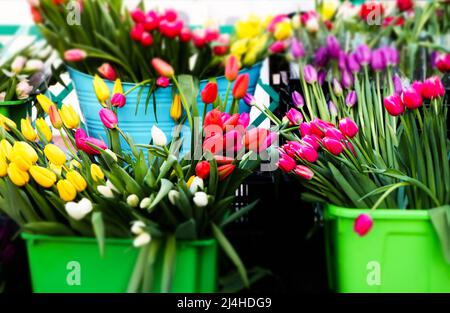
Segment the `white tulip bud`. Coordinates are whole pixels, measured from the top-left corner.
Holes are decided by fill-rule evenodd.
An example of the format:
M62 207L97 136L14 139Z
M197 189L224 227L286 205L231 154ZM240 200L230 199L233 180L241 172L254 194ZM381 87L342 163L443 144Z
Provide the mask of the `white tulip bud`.
M168 198L169 200L172 205L175 205L176 201L177 200L179 196L179 192L176 190L170 190L168 194Z
M306 23L305 28L306 28L308 32L315 33L319 30L319 26L318 19L316 18L309 18L307 22Z
M32 60L28 60L25 66L25 71L34 72L42 71L44 68L44 64L41 60L35 59L30 59Z
M153 142L153 144L160 146L164 146L167 144L167 140L166 136L162 130L157 127L158 126L153 125L151 129L151 133Z
M139 204L139 199L137 195L133 194L132 194L128 196L126 201L128 202L126 203L132 207L137 207Z
M208 204L208 197L206 193L201 191L202 192L196 192L193 198L193 200L196 206L199 207L206 207Z
M23 69L28 59L22 56L17 56L13 61L11 64L11 71L14 73L20 73Z
M118 193L119 193L118 189L116 188L110 180L107 180L106 182L106 186L110 188L112 190Z
M151 239L151 237L149 233L145 232L143 232L136 237L133 242L134 247L141 247L150 243Z
M88 199L84 197L79 203L73 202L67 202L65 206L65 209L69 216L74 219L78 221L82 219L93 210L92 202Z
M117 160L117 155L112 151L109 149L105 149L104 151L113 158L113 160L117 162L118 158Z
M190 186L190 192L193 194L197 192L198 190L202 190L204 187L203 179L197 176L195 176Z
M103 197L111 199L114 198L114 195L110 187L102 185L98 185L100 186L97 186L97 190Z
M148 197L146 197L142 199L140 203L140 207L141 209L145 209L149 207L151 204L151 199Z
M291 23L293 28L294 29L296 30L300 28L301 24L301 20L299 14L295 14L291 19Z
M146 226L144 222L140 221L134 221L131 228L131 232L136 235L139 235L143 233L144 231L145 226Z
M86 214L90 214L88 213L92 212L93 208L92 202L88 199L87 198L83 198L79 201L78 205L79 209Z
M19 100L22 100L28 98L33 89L33 86L30 85L27 80L21 80L16 86L16 95Z

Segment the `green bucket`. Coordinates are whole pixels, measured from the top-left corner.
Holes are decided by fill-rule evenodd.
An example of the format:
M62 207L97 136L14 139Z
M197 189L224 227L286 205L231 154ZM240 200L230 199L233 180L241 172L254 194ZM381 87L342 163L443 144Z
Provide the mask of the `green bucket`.
M5 116L11 119L12 120L20 127L20 120L27 117L27 113L31 112L31 104L32 102L30 98L24 100L10 101L0 102L0 113Z
M96 238L46 236L23 233L22 237L26 240L33 291L39 293L122 293L126 291L136 263L139 250L132 246L132 241L127 239L106 239L105 244L105 252L103 257L100 256ZM175 265L172 279L171 292L180 293L203 292L215 292L217 283L217 244L215 239L196 241L178 241L177 245ZM162 269L162 256L156 259L154 270L154 292L160 292Z
M335 291L344 293L353 292L373 293L382 292L450 292L450 265L445 261L437 234L434 229L428 212L423 210L368 210L341 208L329 204L325 209L325 232L329 281L330 288ZM358 236L353 230L354 221L360 213L369 213L374 221L373 227L368 234L362 237Z

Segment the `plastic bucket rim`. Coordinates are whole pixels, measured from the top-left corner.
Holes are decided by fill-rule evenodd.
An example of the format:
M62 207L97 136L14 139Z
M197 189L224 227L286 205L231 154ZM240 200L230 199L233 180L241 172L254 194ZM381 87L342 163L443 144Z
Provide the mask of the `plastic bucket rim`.
M30 97L27 98L22 100L6 101L0 102L0 106L7 106L20 105L24 105L29 104L32 100L32 98Z
M48 241L66 242L75 243L75 242L82 243L96 243L97 241L95 237L87 237L65 236L54 236L37 234L33 234L26 232L22 232L21 236L24 240L31 241L35 240ZM177 244L183 245L194 246L208 246L213 245L217 242L215 238L209 238L211 239L189 240L176 240ZM120 244L128 244L132 245L133 240L124 238L105 238L105 243Z
M429 214L427 210L395 209L380 209L372 210L368 208L366 209L362 209L343 207L336 205L330 204L326 204L325 208L328 214L334 217L355 219L361 214L369 214L374 219L384 219L407 220L430 220Z
M93 80L94 76L90 75L91 74L84 73L66 64L67 67L70 74L72 72L89 79ZM242 68L239 72L244 71L248 71L254 68L262 67L263 60L258 62L249 67ZM134 86L140 83L125 82L121 82L123 86L133 87ZM225 78L225 75L220 76L213 77L216 79ZM210 81L207 79L203 79L199 81L201 82L200 83ZM107 82L114 83L114 81L103 79ZM166 88L173 86L173 84L169 84Z

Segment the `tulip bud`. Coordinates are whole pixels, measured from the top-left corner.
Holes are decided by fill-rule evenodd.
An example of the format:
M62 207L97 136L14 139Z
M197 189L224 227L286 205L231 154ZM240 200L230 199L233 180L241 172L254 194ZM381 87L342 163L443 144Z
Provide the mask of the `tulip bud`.
M13 61L11 64L11 71L16 74L20 73L23 69L28 59L23 56L17 56Z
M313 33L317 33L319 29L319 23L317 18L316 17L312 17L307 20L305 27L308 32Z
M128 196L126 200L128 205L132 207L137 207L139 204L139 198L136 194L132 194Z
M96 164L91 164L90 169L91 176L94 181L95 182L99 182L103 180L104 178L104 174L100 167Z
M309 123L305 122L301 123L299 127L302 138L303 137L307 135L311 134L311 127Z
M137 24L131 29L130 34L131 38L135 41L140 41L145 30L143 25L141 24Z
M11 160L10 157L10 156L12 149L12 145L10 144L8 140L4 139L3 138L0 142L0 156L4 157L9 160Z
M144 222L140 221L134 221L131 228L131 232L136 235L139 235L143 233L146 225L145 224Z
M154 41L152 34L145 31L141 34L140 41L140 42L144 47L148 47L152 45Z
M168 194L168 198L170 203L173 205L175 205L177 200L179 196L179 192L176 190L170 190Z
M247 128L250 122L250 114L245 112L244 112L239 115L239 119L238 119L236 127L238 125L242 126L245 130Z
M195 192L193 199L194 204L198 207L206 207L208 204L208 197L206 193L201 191L202 192Z
M15 185L20 187L25 185L27 184L29 180L29 176L27 172L22 170L18 167L16 163L12 162L13 163L10 163L7 169L7 174L10 179Z
M202 179L206 179L209 177L210 171L210 165L208 161L202 161L198 163L197 164L195 170L197 176Z
M282 41L276 41L269 47L269 51L273 54L282 53L285 51L286 47L285 43Z
M334 155L338 156L341 152L342 153L344 147L340 141L332 138L328 138L326 137L322 139L322 143L324 144L325 149Z
M239 62L235 55L230 55L227 59L225 69L225 76L226 78L229 82L233 81L237 78L239 70Z
M356 53L350 53L346 59L347 65L348 70L352 73L358 73L360 70L361 69L359 61L358 61Z
M143 23L145 19L145 15L143 11L139 8L137 8L133 10L130 15L135 23Z
M114 93L111 99L111 105L115 107L122 108L126 103L126 97L121 93Z
M349 74L351 73L347 71L343 71L342 74L342 84L346 89L350 89L352 87L354 78L353 79L353 75Z
M80 173L76 171L72 170L73 171L69 171L66 175L66 179L69 181L70 181L77 191L77 192L81 192L85 190L87 186L87 183L83 176Z
M248 89L249 81L249 74L242 74L237 77L237 78L233 88L232 93L234 99L243 99L246 94Z
M160 87L164 88L168 87L170 82L168 78L163 76L160 77L159 76L156 82L156 85Z
M104 197L108 199L113 199L114 197L114 195L110 187L104 185L101 185L97 186L97 191Z
M337 59L339 56L341 50L339 41L337 39L334 35L328 35L326 39L326 43L327 53L330 58L332 58Z
M216 101L218 93L218 88L217 83L213 82L208 82L203 89L201 93L201 98L203 103L208 104L210 104Z
M162 130L157 127L158 126L153 125L151 129L151 132L153 143L154 144L158 146L164 146L167 144L167 140L166 136Z
M291 53L294 59L297 60L303 57L304 57L305 53L304 47L302 43L295 38L293 38L291 44Z
M27 80L21 80L16 86L16 95L19 100L27 99L32 91L33 91L34 87L29 84Z
M29 119L27 118L25 119L21 119L21 132L26 139L30 141L35 141L37 137L37 135L32 126Z
M371 217L369 215L365 214L360 214L356 219L354 223L354 230L359 236L363 236L365 235L372 229L373 225L373 221Z
M117 75L113 67L108 63L103 63L97 70L103 78L108 80L113 81L117 79Z
M63 122L58 110L55 105L51 105L49 108L49 110L48 115L49 113L51 123L54 128L59 129L63 126Z
M104 152L106 152L116 163L118 160L116 153L115 153L109 149L105 149Z
M34 165L30 168L29 172L35 181L41 186L45 188L49 188L54 185L55 181L56 182L57 178L54 172L46 168L45 168L38 166Z
M67 128L72 129L78 128L79 124L80 124L80 120L79 116L75 110L71 105L63 104L60 110L59 109L59 113L64 124Z
M51 105L55 106L55 104L48 98L44 95L42 94L40 94L36 96L36 98L38 101L38 102L44 111L45 112L48 114L49 113L49 109Z
M174 69L168 63L163 60L159 58L153 58L151 62L152 65L158 74L165 77L170 78L173 76L174 76Z
M101 110L100 108L99 115L101 120L104 126L109 129L112 129L116 128L118 123L118 119L115 113L111 110L106 108L102 108Z
M0 155L0 177L4 178L7 174L8 165L6 159L3 155Z
M434 76L425 80L422 86L422 96L427 99L431 99L444 96L445 94L445 89L439 77L438 76Z
M52 132L51 130L43 118L37 118L35 124L36 122L36 126L38 133L42 134L43 138L40 137L41 141L45 139L48 143L49 142L52 140Z
M146 209L150 206L152 201L151 200L149 197L146 197L142 199L140 203L140 208L142 209Z
M306 65L304 68L304 77L306 82L310 84L317 82L317 72L315 68L311 65Z
M296 166L296 162L293 158L288 155L283 153L284 154L281 154L280 158L277 163L278 168L280 168L283 172L288 173L292 171Z
M227 164L218 167L218 173L219 181L223 181L224 180L234 171L235 165L233 164Z
M67 202L70 201L74 200L77 194L77 192L75 188L69 180L65 179L61 180L59 180L57 184L57 188L60 198Z
M396 74L393 76L393 80L394 90L396 94L401 94L403 89L402 82L401 78ZM420 91L419 94L421 93Z
M300 108L304 106L304 100L302 96L298 91L293 91L291 95L293 104L296 108Z
M190 183L189 186L190 192L193 194L199 190L203 190L204 186L204 184L203 179L197 176L194 176L192 180L188 183Z
M66 50L64 53L64 60L68 62L79 62L85 60L87 56L87 54L84 50L78 49L69 49L71 50Z
M393 116L397 116L403 113L405 108L400 96L399 96L395 94L384 98L384 105L389 114Z
M334 139L338 141L340 141L345 138L344 137L341 131L334 127L327 127L329 128L325 128L325 137L332 139Z
M30 160L31 163L34 164L38 161L38 156L36 152L32 146L26 142L22 141L16 141L13 145L10 156L12 162L13 160L13 155L15 155L25 157Z
M187 27L183 27L180 32L179 37L181 42L189 42L191 40L192 36L192 34L189 28Z
M287 112L286 116L290 122L291 124L296 125L301 125L299 124L303 122L303 116L301 112L294 108L292 108Z
M303 160L312 163L316 162L318 158L318 154L315 148L311 146L307 145L299 145L299 149L296 151L298 156Z
M252 106L256 105L257 104L256 100L254 96L248 93L247 92L243 99L246 104L251 107Z
M372 53L371 64L373 70L376 71L380 71L385 70L387 65L387 61L385 52L383 48L377 48L379 49L375 49Z
M441 53L440 55L439 53L435 60L435 65L437 69L443 73L445 73L450 72L450 54L445 54Z
M170 115L173 120L178 121L181 117L182 113L182 109L181 98L179 94L175 94L174 97L170 111Z
M333 91L336 96L339 97L343 95L343 90L341 86L341 85L337 79L333 79Z
M17 128L17 127L16 123L7 117L0 113L0 127L1 127L8 131L11 131L11 128Z
M95 74L93 84L95 93L99 101L103 106L107 100L108 100L110 96L110 92L108 87L102 78Z
M398 10L402 12L411 10L413 8L414 4L413 0L397 0L396 2Z
M78 202L80 203L70 202L66 203L65 207L66 211L70 217L76 220L80 220L82 219L93 210L93 206L91 201L87 198L83 198L83 199Z
M316 150L320 147L320 143L319 145L320 139L315 135L306 135L302 137L302 141L307 144L314 148Z
M401 100L408 109L416 109L420 107L423 103L421 94L414 88L413 87L409 87L409 88L404 89L401 95Z
M369 47L363 44L360 44L356 49L355 54L356 58L361 65L367 65L371 62L372 54L372 53Z
M66 161L66 156L64 152L57 146L53 144L47 144L44 149L44 153L48 160L52 163L59 166L64 165Z
M136 237L133 242L133 246L137 248L140 247L144 246L150 243L151 241L151 237L149 233L145 232L143 232Z
M110 188L111 190L116 192L119 193L119 191L115 186L110 180L107 180L106 182L106 186Z
M313 178L314 174L311 169L303 165L297 165L294 169L294 173L298 176L303 178L307 180L311 180Z
M359 130L358 127L354 121L353 121L349 118L344 118L339 121L339 128L343 135L347 137L352 138L357 134Z
M124 93L122 83L120 79L118 77L115 81L113 88L113 95L116 94L121 94L123 95Z
M353 90L347 94L346 101L346 105L349 107L353 107L356 103L357 99L357 95L355 91Z

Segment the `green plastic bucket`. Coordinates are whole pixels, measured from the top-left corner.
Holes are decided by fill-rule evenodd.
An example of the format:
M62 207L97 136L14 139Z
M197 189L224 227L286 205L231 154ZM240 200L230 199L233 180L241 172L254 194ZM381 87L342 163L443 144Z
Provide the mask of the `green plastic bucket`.
M23 233L22 237L26 240L33 291L39 293L119 293L126 292L137 258L139 250L132 246L132 241L127 239L106 239L105 244L105 252L103 257L100 256L97 242L95 238L46 236ZM200 292L215 292L217 283L217 244L215 239L198 241L181 241L177 242L175 266L172 278L171 292L181 293ZM162 272L162 256L157 258L154 270L154 292L159 292Z
M5 116L11 119L12 120L20 127L20 120L27 117L27 113L31 111L31 99L24 99L26 100L8 101L4 102L0 102L0 113Z
M450 292L450 265L446 263L441 248L440 244L427 211L421 210L368 210L341 208L329 204L325 209L325 232L329 281L330 288L335 291L348 293L353 292L375 293L380 292ZM368 234L362 237L358 236L353 230L354 221L360 213L370 213L374 221L373 227Z

